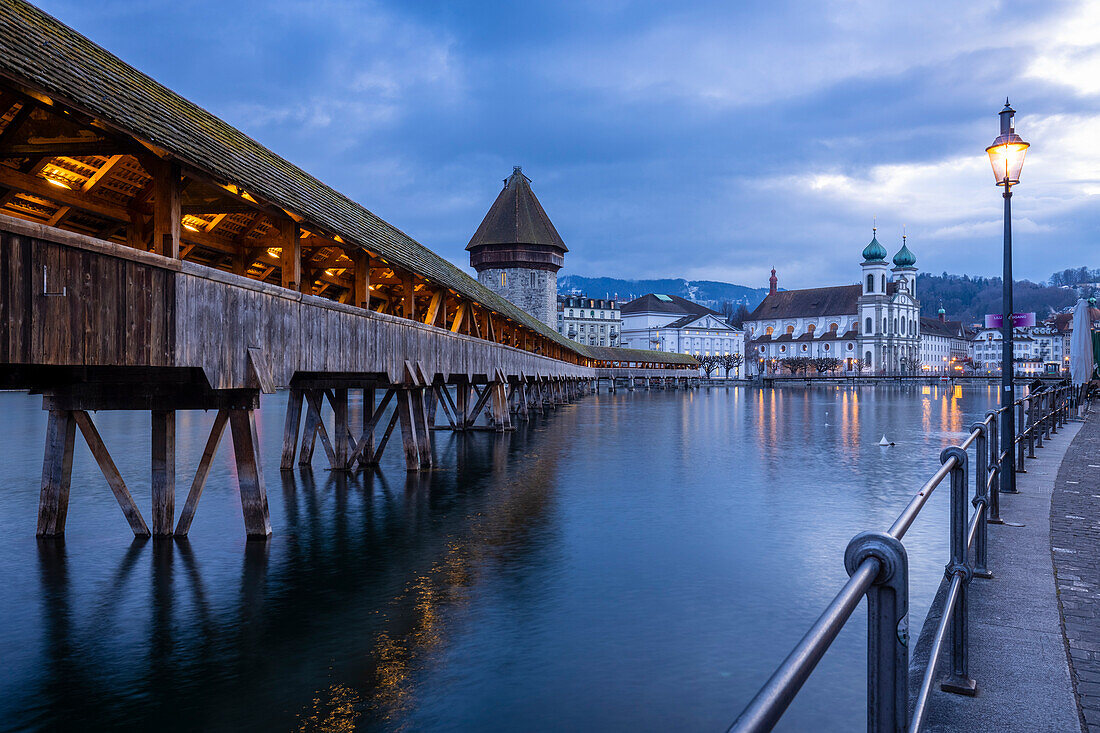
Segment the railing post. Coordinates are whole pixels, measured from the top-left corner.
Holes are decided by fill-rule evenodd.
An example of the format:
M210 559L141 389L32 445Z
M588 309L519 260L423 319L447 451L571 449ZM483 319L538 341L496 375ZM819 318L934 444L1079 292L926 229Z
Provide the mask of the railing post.
M956 608L952 616L951 671L948 678L941 683L941 689L947 692L972 696L976 694L976 683L968 674L968 586L973 574L967 544L968 513L967 488L968 457L966 452L958 447L948 447L941 454L941 465L954 458L955 463L950 472L950 518L951 560L944 569L947 578L952 579L957 575L962 577Z
M880 571L867 593L868 605L868 641L867 728L870 733L891 733L908 729L908 647L909 639L907 554L900 540L882 532L863 532L853 538L846 549L844 559L846 569L851 576L870 556L879 560Z
M986 509L986 516L979 522L975 539L975 566L973 570L974 577L991 578L993 574L987 568L987 526L989 504L988 483L989 476L987 467L988 451L985 423L980 422L971 425L971 432L978 432L975 445L976 469L974 473L975 495L972 503L976 509L983 505Z
M1049 410L1050 415L1049 426L1050 427L1049 434L1053 435L1057 434L1059 425L1058 424L1059 390L1055 387L1051 392L1051 402Z
M1024 442L1025 420L1025 413L1023 401L1017 403L1018 429L1016 435L1016 439L1019 443L1014 448L1017 462L1016 469L1016 473L1026 473L1025 464Z
M1000 466L998 456L999 446L998 435L999 425L996 411L990 411L986 413L988 422L987 446L988 450L988 461L986 469L991 476L989 486L989 509L987 521L993 524L1004 524L999 513L1000 476Z
M1038 397L1037 393L1032 392L1029 396L1028 401L1028 418L1027 433L1028 453L1027 457L1030 459L1035 459L1035 437Z

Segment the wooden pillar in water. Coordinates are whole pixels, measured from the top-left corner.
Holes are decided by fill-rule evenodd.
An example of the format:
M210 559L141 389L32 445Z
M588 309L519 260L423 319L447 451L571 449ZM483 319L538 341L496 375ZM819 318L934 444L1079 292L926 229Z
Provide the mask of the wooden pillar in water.
M251 539L263 539L271 535L271 529L268 506L260 459L254 410L230 409L229 415L243 516L247 536Z
M421 451L418 442L417 414L414 405L413 388L400 388L397 393L398 401L397 406L401 429L407 472L420 471Z
M152 511L152 535L157 536L172 536L174 529L175 466L175 410L153 410L152 415L151 435L152 439L151 463Z
M37 529L38 537L55 537L64 535L69 498L76 425L69 410L50 410L47 425Z
M334 457L332 470L346 470L348 463L349 452L348 405L348 388L335 388L332 393L332 404L334 412Z
M419 452L419 470L424 471L431 469L433 462L432 446L431 442L432 438L431 426L427 418L426 400L429 390L423 387L419 387L412 390L412 404L415 421L414 425L418 434L417 444Z
M284 431L282 453L280 465L280 470L288 470L293 468L297 447L300 422L303 403L303 395L301 389L290 388L289 392Z
M359 460L361 465L365 466L374 464L375 438L375 428L378 422L374 417L376 406L375 387L368 387L363 389L363 431L366 442Z

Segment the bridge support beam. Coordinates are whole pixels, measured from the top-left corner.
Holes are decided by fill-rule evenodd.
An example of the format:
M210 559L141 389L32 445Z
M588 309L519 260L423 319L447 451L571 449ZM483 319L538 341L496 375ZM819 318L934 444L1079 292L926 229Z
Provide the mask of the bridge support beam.
M271 532L266 495L258 452L254 411L258 403L258 392L245 390L203 393L193 386L176 384L160 385L81 384L45 392L43 406L49 413L47 428L37 534L42 537L60 537L65 532L76 429L80 431L135 536L169 537L188 533L217 448L227 423L233 425L233 442L246 531L250 538L269 536ZM148 527L89 412L102 410L149 410L150 418L151 471L150 475L152 532ZM176 413L178 409L218 410L178 525L174 526L176 459L175 451Z

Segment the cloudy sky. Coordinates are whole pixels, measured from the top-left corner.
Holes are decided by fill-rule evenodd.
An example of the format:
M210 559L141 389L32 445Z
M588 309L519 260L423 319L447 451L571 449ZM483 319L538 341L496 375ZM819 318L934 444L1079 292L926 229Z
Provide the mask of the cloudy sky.
M1032 145L1014 204L1016 275L1037 281L1070 266L1100 267L1096 244L1100 221L1100 2L784 2L514 2L370 2L355 0L176 1L159 0L39 0L38 5L159 81L205 107L453 261L467 267L465 246L513 165L520 164L570 249L564 272L584 275L713 279L762 286L772 265L787 288L854 282L874 216L881 240L893 253L905 226L922 270L992 275L1000 273L1001 201L983 150L997 133L997 113L1008 94L1017 112L1017 129Z

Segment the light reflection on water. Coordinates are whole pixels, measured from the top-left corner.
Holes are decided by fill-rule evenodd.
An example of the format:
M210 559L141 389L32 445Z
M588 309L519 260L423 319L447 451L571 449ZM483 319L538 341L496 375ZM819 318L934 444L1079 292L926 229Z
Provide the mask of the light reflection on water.
M856 531L888 527L910 494L938 465L938 454L994 403L995 389L934 386L620 393L588 397L506 435L436 433L437 471L407 478L398 448L390 447L380 474L346 477L318 469L279 474L278 465L285 394L265 397L259 423L274 533L270 543L245 543L229 447L221 447L188 541L134 541L98 469L78 440L66 541L38 542L33 538L45 420L37 397L0 393L9 461L0 468L0 660L0 729L163 727L174 730L427 730L724 729L844 582L843 548ZM861 609L784 719L783 729L849 730L863 725L865 628ZM933 499L908 536L914 639L946 560L946 493ZM143 511L148 514L148 415L100 412L95 419ZM177 474L182 497L200 455L213 414L179 413ZM897 447L875 446L884 433Z

